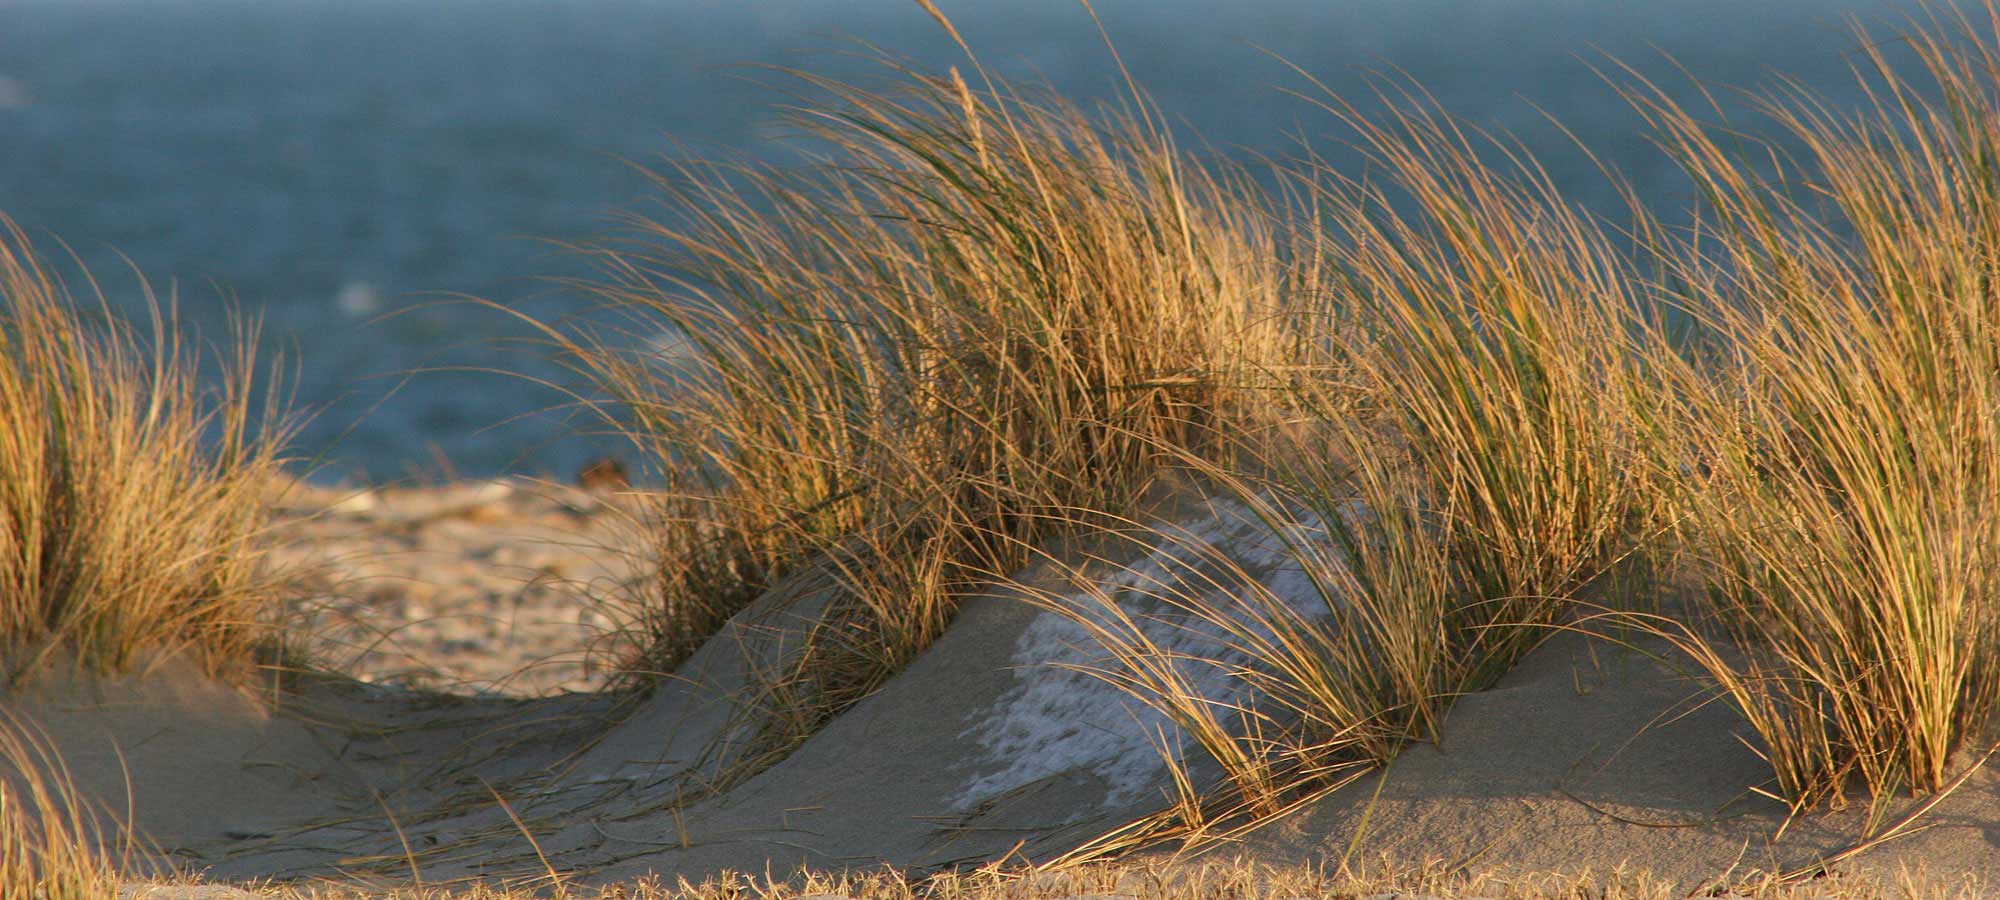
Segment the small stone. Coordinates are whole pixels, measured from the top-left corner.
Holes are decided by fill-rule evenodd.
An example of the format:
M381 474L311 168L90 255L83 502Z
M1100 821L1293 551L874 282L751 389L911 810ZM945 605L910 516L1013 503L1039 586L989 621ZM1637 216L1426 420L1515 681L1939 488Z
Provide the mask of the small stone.
M593 460L579 471L576 480L578 485L588 490L599 491L622 490L630 487L629 475L622 461L615 457L606 456Z

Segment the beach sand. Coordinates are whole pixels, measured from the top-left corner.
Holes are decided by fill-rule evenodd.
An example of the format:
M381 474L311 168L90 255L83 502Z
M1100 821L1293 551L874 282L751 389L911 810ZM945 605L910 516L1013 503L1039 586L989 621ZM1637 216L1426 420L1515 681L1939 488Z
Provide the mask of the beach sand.
M389 881L527 878L554 868L588 885L630 878L893 865L918 874L1003 859L1046 860L1164 805L1171 785L1159 749L1172 727L1114 688L1062 667L1101 663L1067 620L1023 602L1015 585L971 598L945 636L887 685L778 759L757 757L770 710L756 676L787 659L833 588L812 571L781 584L649 693L580 693L604 682L579 648L607 625L581 619L575 596L537 583L629 578L630 564L590 544L625 519L615 496L498 481L433 488L294 492L285 511L297 561L323 563L322 586L363 588L316 611L347 630L317 650L358 677L308 676L286 691L216 684L171 659L122 679L47 678L0 701L59 751L79 789L177 865L219 880L355 877ZM1288 865L1445 865L1492 873L1649 871L1688 892L1758 872L1790 871L1840 852L1862 836L1867 804L1787 822L1785 808L1755 793L1769 778L1739 717L1665 659L1572 634L1551 640L1492 688L1460 699L1438 743L1411 745L1392 766L1208 852ZM1924 818L1927 828L1842 862L1835 872L1892 875L1909 867L1950 879L2000 877L2000 778L1980 773ZM1271 587L1297 584L1236 507L1214 502L1173 522ZM1017 582L1060 594L1077 575L1109 584L1170 571L1193 550L1182 541L1076 559L1076 573L1045 565L1017 573ZM1133 594L1128 611L1141 621L1169 623L1170 611ZM1198 632L1159 633L1186 653L1204 653ZM1907 797L1890 804L1888 820L1912 807Z
M603 688L618 650L614 637L629 616L638 567L627 551L644 547L635 537L631 508L613 489L588 490L544 481L501 479L416 487L354 487L288 483L277 493L276 565L295 574L304 595L292 611L291 632L311 638L305 649L314 663L368 681L450 692L536 696Z

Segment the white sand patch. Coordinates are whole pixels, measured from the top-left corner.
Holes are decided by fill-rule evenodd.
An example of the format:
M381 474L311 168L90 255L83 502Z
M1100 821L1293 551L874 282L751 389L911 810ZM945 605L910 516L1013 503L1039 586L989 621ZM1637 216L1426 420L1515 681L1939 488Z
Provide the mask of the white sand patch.
M1306 620L1327 618L1326 579L1308 573L1315 561L1291 549L1303 545L1322 553L1327 543L1323 526L1310 516L1276 530L1238 501L1210 500L1205 515L1164 526L1153 550L1096 585L1051 599L1098 624L1142 638L1166 652L1184 684L1219 708L1251 702L1242 673L1252 661L1220 621L1189 613L1189 607L1248 610L1238 599L1263 590ZM956 802L961 811L1044 778L1085 769L1108 784L1104 808L1120 807L1163 785L1168 755L1178 758L1186 736L1165 716L1109 681L1078 668L1116 673L1120 668L1077 618L1046 609L1021 634L1013 652L1017 683L963 732L986 750L980 773L966 782ZM1270 631L1246 614L1238 624L1267 638Z

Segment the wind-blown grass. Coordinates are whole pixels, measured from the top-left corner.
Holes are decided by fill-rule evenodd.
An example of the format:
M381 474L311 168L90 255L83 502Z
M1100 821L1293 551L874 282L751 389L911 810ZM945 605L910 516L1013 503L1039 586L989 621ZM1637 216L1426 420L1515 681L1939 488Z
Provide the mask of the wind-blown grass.
M1360 766L1385 764L1406 741L1433 738L1453 696L1488 686L1565 618L1571 600L1635 550L1650 522L1634 337L1643 332L1641 284L1632 261L1594 220L1567 204L1528 156L1486 159L1512 146L1473 135L1420 95L1385 92L1398 111L1372 120L1328 92L1317 100L1352 132L1372 178L1351 180L1314 156L1289 171L1319 230L1320 307L1300 313L1345 324L1335 339L1354 385L1301 380L1288 386L1287 408L1305 415L1290 427L1245 439L1224 464L1187 460L1193 478L1252 517L1292 578L1250 569L1169 529L1140 528L1137 539L1177 546L1188 562L1143 591L1171 614L1133 618L1112 595L1081 582L1082 605L1041 597L1080 623L1113 658L1090 671L1163 714L1220 766L1235 795L1218 806L1262 816ZM1163 626L1208 634L1215 659L1165 649L1151 633ZM1189 671L1207 667L1236 687L1205 694ZM1178 815L1196 825L1207 815L1184 796Z
M45 900L97 900L118 895L119 874L134 864L135 840L130 831L105 833L102 818L78 792L56 750L38 732L9 716L0 716L0 895Z
M1772 95L1766 109L1804 154L1767 170L1727 151L1728 137L1643 83L1630 95L1704 195L1696 229L1676 237L1636 200L1617 229L1568 202L1525 148L1466 126L1402 81L1378 81L1377 116L1315 84L1303 97L1334 117L1361 164L1347 171L1312 153L1277 168L1275 192L1239 172L1190 162L1142 98L1102 116L985 78L933 77L892 64L886 89L799 75L814 164L795 169L686 163L657 178L667 211L592 251L605 268L596 295L655 343L551 329L654 462L659 565L643 667L665 672L780 579L817 567L843 590L803 652L765 686L774 726L795 741L906 662L946 625L958 592L1033 560L1051 538L1088 529L1129 530L1149 488L1170 469L1252 510L1321 595L1311 614L1215 558L1201 564L1197 589L1155 597L1224 639L1253 704L1194 696L1183 666L1103 595L1076 614L1119 662L1100 674L1168 716L1220 764L1246 809L1268 814L1303 786L1433 734L1453 695L1490 685L1584 598L1619 607L1602 578L1658 537L1661 552L1702 560L1740 665L1691 623L1658 629L1691 650L1764 739L1782 795L1802 808L1834 798L1856 777L1873 791L1946 785L1948 757L1984 725L2000 692L1990 582L2000 544L2000 345L1990 287L2000 249L2000 94L1996 42L1935 36L1973 25L1956 18L1913 40L1932 83L1918 90L1873 50L1872 109L1840 114L1798 88ZM1671 344L1656 325L1668 303L1697 339Z
M1599 221L1564 198L1533 157L1509 140L1472 131L1418 92L1386 85L1377 90L1394 111L1371 118L1329 91L1310 96L1355 134L1368 177L1352 178L1313 158L1305 169L1329 236L1332 300L1354 320L1352 359L1389 442L1407 455L1423 482L1428 514L1444 519L1449 559L1469 601L1499 606L1483 619L1524 624L1547 622L1558 604L1630 551L1651 503L1640 460L1642 373L1633 360L1633 337L1645 330L1646 297L1633 262ZM1468 649L1492 655L1500 670L1511 664L1526 633Z
M1314 99L1354 135L1372 179L1353 180L1314 156L1279 174L1282 203L1241 175L1189 163L1144 104L1095 119L1052 97L894 68L889 91L799 75L820 97L800 118L827 155L804 171L686 163L656 180L670 201L666 216L635 221L633 240L595 250L610 278L593 289L640 333L666 334L671 353L633 352L586 332L558 334L664 477L656 529L661 566L646 668L664 672L776 581L809 566L828 570L846 591L807 646L754 700L789 746L904 663L945 625L958 590L1013 571L1065 530L1122 528L1161 471L1187 473L1254 511L1322 595L1316 615L1216 559L1228 602L1197 592L1160 598L1226 638L1260 706L1219 704L1188 690L1182 665L1117 616L1078 614L1121 664L1099 673L1163 712L1221 764L1246 809L1269 814L1302 786L1390 757L1402 742L1432 736L1451 696L1490 684L1561 617L1565 603L1631 551L1648 513L1631 337L1641 326L1640 279L1602 227L1562 199L1531 157L1509 143L1470 133L1418 94L1402 93L1403 113L1374 121L1329 92Z
M1274 403L1267 388L1308 363L1306 350L1279 322L1288 291L1287 236L1247 176L1193 163L1143 104L1092 116L1054 97L991 81L932 77L891 64L886 89L798 75L819 98L796 117L823 155L802 169L684 163L655 179L667 201L664 215L635 221L628 240L595 248L607 276L592 289L640 335L669 335L670 359L579 331L560 336L662 478L656 530L659 567L647 668L664 672L770 584L809 565L829 570L847 595L779 694L833 698L823 711L871 689L943 628L965 573L1008 569L1079 509L1119 510L1144 493L1165 457L1222 450L1209 434L1260 427Z
M1929 83L1914 84L1869 45L1871 108L1841 113L1798 87L1768 95L1764 110L1799 151L1793 156L1708 123L1643 82L1629 94L1703 194L1697 225L1675 238L1637 205L1627 237L1577 209L1518 145L1468 129L1418 91L1383 82L1380 117L1323 90L1304 95L1348 130L1361 175L1310 154L1277 172L1280 201L1239 170L1193 162L1135 89L1131 106L1097 114L987 78L933 77L892 64L886 89L799 74L813 164L794 169L684 162L655 178L667 209L591 252L605 276L591 287L628 333L549 328L651 463L656 574L637 668L663 674L780 581L809 572L836 589L824 615L746 700L766 719L752 767L777 758L905 664L943 630L961 593L1046 556L1053 540L1099 532L1179 554L1136 587L1164 613L1150 621L1094 575L1039 598L1079 622L1110 658L1088 671L1156 710L1218 766L1228 796L1219 800L1175 758L1176 826L1197 831L1238 812L1262 818L1438 732L1455 696L1490 685L1586 599L1617 607L1601 580L1654 536L1700 564L1728 641L1653 613L1609 617L1663 634L1692 656L1759 733L1782 797L1801 809L1840 800L1847 789L1949 791L1951 757L1985 732L2000 697L2000 294L2000 6L1986 24L1939 19L1910 40ZM17 677L66 652L107 671L157 650L192 648L219 667L248 657L270 596L254 542L283 427L252 385L248 338L211 390L167 313L146 333L91 321L7 225L0 263L0 657ZM84 822L41 782L0 783L0 887L57 877L95 891L107 875L82 851ZM1264 545L1220 549L1179 528L1141 524L1149 495L1170 474L1254 521ZM1651 325L1662 297L1693 321L1694 344L1669 344ZM1161 622L1204 638L1214 653L1192 657L1159 636ZM0 735L0 759L36 753ZM1154 838L1160 818L1113 835Z
M278 594L256 543L288 425L271 392L252 384L254 328L242 335L214 384L171 315L147 292L153 317L143 334L117 321L93 282L83 304L34 254L21 230L0 218L0 667L0 683L28 675L59 657L98 672L122 670L149 653L188 650L216 671L247 663L258 645L271 637L269 611Z
M2000 187L1994 160L2000 151L2000 20L1989 3L1987 19L1935 18L1905 39L1919 65L1906 75L1863 33L1864 61L1856 76L1871 102L1859 111L1838 110L1796 84L1765 94L1759 105L1796 154L1707 121L1643 83L1630 94L1695 183L1705 202L1696 229L1677 249L1677 278L1692 316L1712 340L1704 354L1663 356L1681 372L1680 452L1667 465L1725 623L1746 656L1740 663L1706 651L1696 655L1760 734L1782 797L1802 808L1833 800L1856 781L1879 796L1904 788L1927 793L1948 783L1952 753L1982 733L2000 696L2000 399Z
M1132 519L1106 531L1115 557L1127 542L1145 553L1141 561L1104 577L1105 554L1086 554L1081 566L1051 558L1044 562L1066 576L1052 588L1001 580L1012 592L1080 625L1100 661L1072 667L1106 682L1155 712L1218 768L1228 789L1218 794L1197 780L1195 763L1169 734L1159 735L1176 793L1167 817L1122 834L1124 839L1149 839L1179 831L1197 833L1215 821L1274 815L1311 788L1324 787L1391 758L1407 739L1431 735L1448 696L1464 681L1448 648L1453 579L1441 544L1424 518L1408 467L1397 465L1353 465L1351 449L1314 444L1311 454L1273 456L1278 473L1260 476L1192 460L1188 475L1199 491L1192 524Z

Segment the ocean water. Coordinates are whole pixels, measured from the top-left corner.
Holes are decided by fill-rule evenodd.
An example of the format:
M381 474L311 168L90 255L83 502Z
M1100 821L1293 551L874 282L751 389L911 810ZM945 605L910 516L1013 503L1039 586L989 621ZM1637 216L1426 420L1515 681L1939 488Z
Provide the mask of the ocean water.
M608 233L617 210L644 208L648 190L632 167L671 153L783 159L782 95L760 64L846 73L859 39L941 68L964 60L917 3L900 0L0 0L0 207L56 254L62 240L122 304L138 296L126 260L162 290L172 286L187 320L219 337L231 307L261 316L267 350L284 354L298 403L315 414L298 445L330 474L389 479L414 474L568 474L584 459L619 447L563 411L565 379L508 314L462 300L474 296L541 318L576 313L585 303L553 280L589 272L558 244ZM1709 81L1749 86L1780 70L1851 101L1852 18L1894 30L1904 7L1884 0L1102 0L1095 7L1123 59L1164 111L1219 154L1286 153L1296 137L1334 134L1326 116L1283 91L1305 83L1272 56L1283 57L1343 92L1361 91L1363 68L1402 69L1472 122L1515 132L1546 157L1558 182L1583 201L1609 197L1597 172L1542 116L1550 113L1661 203L1682 202L1672 170L1642 138L1633 115L1588 64L1613 55L1673 85L1682 83L1662 53ZM939 1L987 65L1013 77L1043 78L1076 100L1117 100L1122 89L1112 58L1084 9L1070 0Z

